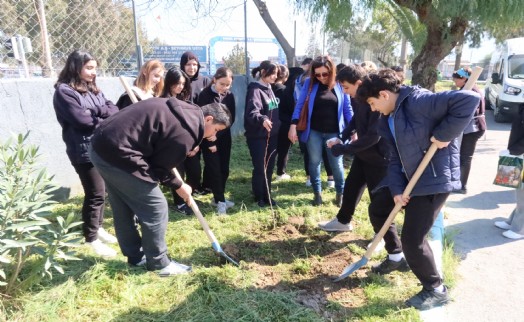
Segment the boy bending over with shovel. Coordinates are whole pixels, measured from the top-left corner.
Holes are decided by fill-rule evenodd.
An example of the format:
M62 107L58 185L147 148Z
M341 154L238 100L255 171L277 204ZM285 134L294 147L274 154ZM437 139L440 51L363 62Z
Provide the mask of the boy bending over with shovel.
M456 138L460 135L468 123L479 103L479 95L471 91L461 91L434 93L416 86L402 86L394 71L390 69L385 69L375 74L370 74L358 88L357 95L359 99L368 103L373 111L377 111L382 114L379 120L379 134L390 145L391 157L385 181L395 202L405 207L405 217L401 235L401 244L407 263L424 287L420 292L406 301L406 305L421 310L426 310L449 302L448 293L436 267L432 251L426 238L428 233L451 191L460 188L460 161ZM403 197L403 192L432 142L438 150L414 187L409 197ZM383 224L387 218L387 213L382 212L384 217L373 218L379 221L372 224Z
M225 105L216 103L201 107L173 98L151 98L139 102L106 119L97 129L92 138L90 153L92 162L99 171L105 182L113 212L116 235L123 254L131 266L146 266L147 270L155 271L161 276L169 276L189 272L191 267L173 261L168 257L165 237L168 220L168 204L159 186L160 183L174 189L180 197L187 201L191 198L191 187L184 183L173 174L172 169L183 162L189 152L199 145L203 139L213 136L230 125L231 114ZM141 235L137 230L136 220L141 228Z

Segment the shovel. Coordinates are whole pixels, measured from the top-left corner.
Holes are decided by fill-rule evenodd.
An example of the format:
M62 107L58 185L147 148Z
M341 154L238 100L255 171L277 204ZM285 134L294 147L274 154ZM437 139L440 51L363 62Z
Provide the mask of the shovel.
M398 213L403 207L401 203L396 203L379 232L375 236L371 244L362 258L358 261L346 267L338 277L333 282L337 282L348 276L366 264L372 255L376 247L387 231ZM421 175L431 160L437 149L437 145L433 143L428 150L402 194L404 198L408 197L416 184Z
M217 253L228 261L236 266L240 265L235 261L223 251L218 241L209 227L208 223L204 218L193 198L190 196L188 201L186 201L191 208L195 214L208 238L212 242L212 247ZM132 90L124 78L120 75L120 80L122 84L129 96L132 102L135 103L138 101ZM174 168L173 171L176 177L183 182L181 177L176 168Z
M375 236L371 244L362 258L358 261L350 265L346 266L342 272L333 282L337 282L345 278L357 270L366 265L378 244L383 237L398 213L402 208L402 204L397 203L390 213L384 224L380 230ZM428 150L425 155L405 189L403 193L403 197L408 197L416 184L421 175L429 163L438 148L434 142ZM483 68L479 67L475 67L473 70L471 75L462 89L470 90L471 89L482 72Z
M211 243L212 247L215 251L217 253L228 261L236 266L239 266L239 264L224 252L220 245L218 241L211 230L207 222L200 211L196 203L190 194L189 199L186 202L190 207L193 211L201 225L204 231ZM182 181L182 179L179 173L176 168L173 168L173 172L178 179Z

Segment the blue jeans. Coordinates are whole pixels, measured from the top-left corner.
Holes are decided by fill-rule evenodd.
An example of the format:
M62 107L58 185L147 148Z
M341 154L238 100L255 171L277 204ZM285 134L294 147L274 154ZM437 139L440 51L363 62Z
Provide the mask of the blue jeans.
M322 148L326 145L326 141L330 139L338 136L338 133L324 133L313 130L311 130L307 143L307 147L309 155L309 169L312 186L314 192L321 192L320 166L322 159ZM342 156L336 157L332 154L331 150L327 149L328 160L332 168L336 192L342 194L344 187L344 179L343 158Z

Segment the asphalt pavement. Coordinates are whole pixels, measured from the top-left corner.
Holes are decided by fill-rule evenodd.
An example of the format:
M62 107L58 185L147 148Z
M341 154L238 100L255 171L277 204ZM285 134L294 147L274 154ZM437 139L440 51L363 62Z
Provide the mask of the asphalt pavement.
M512 240L501 236L503 231L492 224L496 221L508 218L515 205L515 189L493 185L500 150L506 149L511 124L494 123L492 111L487 111L488 131L479 141L473 158L467 195L454 194L449 197L445 207L446 219L446 234L453 238L455 250L461 258L458 270L459 280L450 292L453 301L444 307L421 312L422 319L426 322L440 321L459 322L501 322L524 321L524 245L524 239Z

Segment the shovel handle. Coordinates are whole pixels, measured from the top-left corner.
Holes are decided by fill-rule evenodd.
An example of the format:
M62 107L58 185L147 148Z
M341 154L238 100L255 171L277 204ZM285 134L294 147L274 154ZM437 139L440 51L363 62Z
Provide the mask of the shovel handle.
M425 169L431 160L437 150L437 146L436 143L432 143L416 170L405 189L403 193L403 197L408 197ZM403 207L401 203L396 203L385 222L380 230L375 236L371 244L364 255L368 260L372 256L373 252L380 241L383 237L398 213Z
M123 76L119 76L119 78L125 90L132 102L133 103L137 103L138 101L135 94Z
M209 226L207 222L200 211L196 203L191 195L190 194L188 202L186 201L196 216L209 240L210 240L212 244L216 243L218 246L218 241L212 231L211 231ZM183 181L177 169L173 168L173 172L177 178L183 182Z

